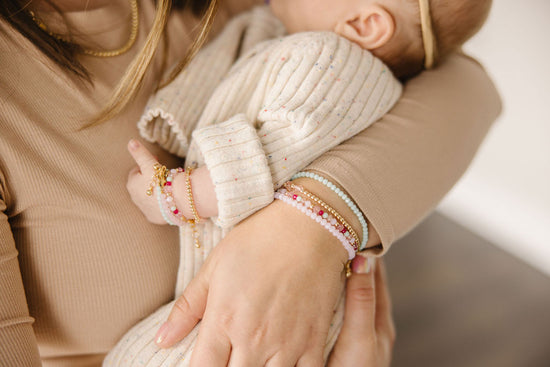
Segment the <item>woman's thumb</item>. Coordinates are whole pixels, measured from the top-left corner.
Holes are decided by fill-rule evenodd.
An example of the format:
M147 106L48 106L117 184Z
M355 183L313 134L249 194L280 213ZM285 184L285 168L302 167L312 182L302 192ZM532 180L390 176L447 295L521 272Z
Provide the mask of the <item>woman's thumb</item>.
M352 263L352 268L353 274L347 279L346 307L344 323L342 332L344 332L353 338L358 338L367 337L373 334L375 326L376 296L374 270L375 259L371 257L368 258L358 254Z
M206 306L208 293L208 287L203 278L205 272L199 272L197 275L188 285L181 296L175 301L167 320L157 332L155 339L157 345L164 349L172 346L188 335L204 314Z

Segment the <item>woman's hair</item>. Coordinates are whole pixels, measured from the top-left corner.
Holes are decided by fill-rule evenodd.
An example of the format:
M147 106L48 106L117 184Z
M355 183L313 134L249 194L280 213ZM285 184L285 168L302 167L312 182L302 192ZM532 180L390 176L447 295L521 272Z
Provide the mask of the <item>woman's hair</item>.
M164 38L164 30L172 8L188 8L197 16L202 16L198 34L182 60L164 83L171 81L189 62L204 43L212 24L217 10L219 0L156 0L156 11L152 27L143 47L128 68L103 110L93 119L92 124L100 123L110 119L123 110L133 99L138 91L142 81L160 43ZM77 44L56 38L38 26L26 8L30 3L17 0L0 1L0 19L6 22L28 39L42 52L57 65L87 82L92 83L92 76L80 62L77 57L82 53L82 47ZM63 20L63 14L51 0L45 0L58 12Z
M82 52L82 48L77 44L64 41L50 35L36 24L31 15L26 9L28 2L23 5L17 0L8 0L0 2L0 19L9 24L34 44L37 48L58 65L79 77L88 81L91 81L89 73L78 60L76 56ZM52 2L46 0L58 13L62 14Z

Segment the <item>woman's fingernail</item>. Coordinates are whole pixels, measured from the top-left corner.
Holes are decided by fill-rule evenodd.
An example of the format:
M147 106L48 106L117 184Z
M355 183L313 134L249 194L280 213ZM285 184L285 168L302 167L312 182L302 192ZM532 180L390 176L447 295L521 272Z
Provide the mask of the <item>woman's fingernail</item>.
M135 150L138 148L139 148L139 142L137 140L133 139L131 139L129 143L129 145L130 149Z
M373 272L375 268L376 260L374 257L369 257L367 260L368 268L367 273Z
M167 321L160 327L156 335L155 339L155 343L160 346L162 345L162 344L165 340L170 330L170 325L168 321Z
M367 274L371 272L374 267L374 258L370 257L368 257L359 253L358 253L352 263L352 269L353 273L362 274Z
M362 274L367 272L367 266L368 266L366 257L363 256L359 254L357 254L352 263L352 272L358 274Z

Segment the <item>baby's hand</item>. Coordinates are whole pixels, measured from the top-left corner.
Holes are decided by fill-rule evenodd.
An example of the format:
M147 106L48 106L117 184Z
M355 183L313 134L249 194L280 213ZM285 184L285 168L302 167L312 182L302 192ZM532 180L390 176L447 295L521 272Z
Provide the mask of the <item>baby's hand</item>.
M154 190L151 196L146 193L150 186L154 172L153 166L158 163L156 158L141 144L136 140L132 139L128 144L128 149L138 166L131 170L128 177L127 185L127 189L133 202L144 214L148 221L157 224L167 224L161 214Z

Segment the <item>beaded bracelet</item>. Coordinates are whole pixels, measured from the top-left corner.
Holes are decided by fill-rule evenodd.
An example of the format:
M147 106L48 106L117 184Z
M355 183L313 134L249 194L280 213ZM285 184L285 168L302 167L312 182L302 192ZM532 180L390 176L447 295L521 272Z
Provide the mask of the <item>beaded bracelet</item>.
M168 224L176 226L182 226L187 220L180 211L176 207L172 192L172 181L177 174L184 172L183 168L178 168L169 170L164 166L157 163L154 167L155 173L153 179L147 192L148 196L154 185L155 191L161 214L163 218Z
M169 170L164 166L159 163L155 163L154 167L154 173L148 190L146 191L147 195L152 195L154 187L162 217L168 224L181 227L186 223L190 224L193 232L195 247L200 248L200 244L198 238L198 232L195 226L200 220L194 204L190 179L190 174L194 167L187 167L187 170L179 168ZM178 173L185 173L185 178L187 193L190 207L194 218L188 220L177 207L173 195L172 183L175 177Z
M163 200L163 204L161 207L161 212L165 218L166 217L170 218L174 225L180 226L184 225L187 220L183 214L176 206L175 200L173 196L172 182L177 174L185 172L182 168L177 168L169 170L166 176L164 185L161 189L161 196Z
M170 224L169 225L175 226L178 224L173 223L170 218L166 215L166 211L164 207L164 200L162 197L162 191L159 185L154 188L156 195L157 201L159 206L160 212L162 216L166 223Z
M349 232L342 223L339 222L336 216L330 214L313 205L313 203L309 200L304 200L302 192L289 190L282 188L277 191L274 195L274 198L282 201L296 208L323 226L341 242L348 254L349 261L355 257L357 243L354 237L350 237ZM314 195L310 194L310 197L306 196L307 199L311 199ZM331 212L337 214L333 209Z
M362 229L363 237L361 243L359 247L359 251L365 250L368 240L369 235L367 222L362 212L356 205L352 199L347 196L344 192L331 182L325 178L317 174L311 172L301 171L292 176L290 180L294 180L298 178L310 178L315 180L321 183L326 186L338 195L348 206L357 217L361 225Z
M188 198L189 206L193 215L193 219L188 219L187 221L192 227L195 246L196 248L200 248L200 244L198 240L198 235L196 227L196 224L200 222L200 218L197 212L194 202L191 183L190 176L195 166L188 166L185 171L185 175L186 189Z
M200 222L200 218L196 209L192 192L192 188L191 183L190 176L194 168L195 167L187 167L185 179L186 183L186 187L188 198L189 206L194 219L193 219L195 223L199 223Z
M321 210L319 215L328 215L329 212L339 223L338 229L347 237L351 237L354 241L351 241L355 251L358 251L358 247L360 242L358 236L349 223L337 212L333 208L329 206L319 198L305 189L301 186L290 182L288 182L283 185L288 190L294 190L303 195L321 207L321 208L325 210ZM323 213L325 211L328 213Z

